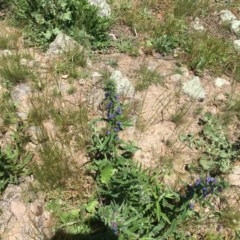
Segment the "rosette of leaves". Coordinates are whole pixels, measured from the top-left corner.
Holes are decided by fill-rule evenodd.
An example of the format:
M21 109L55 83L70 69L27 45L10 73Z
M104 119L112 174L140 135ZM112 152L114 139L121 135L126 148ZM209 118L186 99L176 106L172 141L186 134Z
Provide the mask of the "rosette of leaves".
M189 147L197 149L201 152L201 156L198 160L197 164L191 164L188 169L202 169L202 170L210 173L210 175L216 175L220 173L225 173L230 170L233 162L237 160L238 152L239 152L236 144L230 142L227 137L223 127L216 117L209 113L208 113L199 121L202 126L202 130L196 135L189 134L185 136L181 136L180 140L187 142Z
M101 42L107 40L107 33L111 24L108 18L99 16L97 7L90 5L87 0L15 0L11 0L14 17L17 21L22 23L26 28L26 35L35 43L41 46L45 46L55 38L58 33L63 32L73 37L77 40L86 33L90 41L95 42Z
M4 150L0 148L0 192L4 190L5 188L9 183L14 184L18 183L19 176L20 177L28 174L28 172L25 168L31 157L30 155L26 155L24 159L20 159L20 153L18 148L14 149L13 149L9 146L4 149Z

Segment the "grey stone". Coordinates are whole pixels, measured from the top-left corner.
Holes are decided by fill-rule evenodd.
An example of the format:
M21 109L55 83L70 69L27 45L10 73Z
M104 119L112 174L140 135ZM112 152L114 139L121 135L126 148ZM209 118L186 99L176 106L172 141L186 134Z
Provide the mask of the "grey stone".
M31 68L35 66L34 65L37 63L33 60L32 60L30 61L29 61L27 65L29 65L27 66Z
M221 11L220 12L220 18L222 22L229 22L236 19L236 17L231 11L227 10L223 10Z
M203 31L204 29L204 27L200 22L199 18L196 17L194 21L194 22L191 23L191 26L197 31Z
M231 21L231 29L235 34L235 35L239 36L240 34L240 20L235 20Z
M120 70L115 70L111 75L111 77L110 78L115 81L117 90L117 94L118 94L124 97L129 98L133 98L135 93L135 91L134 87L127 77L123 76L123 75Z
M98 88L94 87L90 93L88 95L88 101L90 105L92 105L95 110L97 110L103 101L105 96L105 93L103 89L102 88Z
M24 83L22 83L17 85L12 89L11 93L11 97L12 99L16 104L17 110L17 114L22 120L26 120L28 116L28 113L30 109L28 102L31 92L31 89L28 84Z
M27 133L29 136L32 143L37 144L39 143L39 141L43 140L43 137L41 133L41 129L40 128L35 126L32 126L28 128Z
M205 91L201 85L200 78L196 76L189 80L189 81L184 83L182 88L184 92L185 93L191 97L195 99L204 99L206 94L205 95Z
M230 85L230 82L222 78L219 77L214 80L214 84L215 86L220 88L221 87L225 85Z
M227 100L227 98L222 92L221 94L217 95L215 99L217 100L215 101L223 102Z
M180 81L183 76L180 74L174 74L170 76L170 80L174 82L176 82Z
M238 165L236 167L235 165L231 171L231 172L228 176L228 180L230 185L236 186L240 186L240 166Z
M28 62L28 60L24 58L21 58L20 61L20 65L25 66L27 66Z
M56 37L54 41L50 44L48 49L46 53L46 55L48 55L52 56L62 54L62 53L74 50L76 48L80 50L80 51L83 49L81 45L75 41L75 40L63 33L59 33Z
M11 51L7 49L6 49L2 51L1 50L0 55L4 57L11 56L13 54L12 51Z
M236 40L233 42L234 46L237 51L240 51L240 39L239 39L237 40Z
M92 74L92 78L98 78L102 77L102 74L101 74L97 72L93 72Z
M88 0L90 4L94 5L94 6L98 7L99 11L99 15L103 17L110 17L111 13L111 9L108 3L104 0Z

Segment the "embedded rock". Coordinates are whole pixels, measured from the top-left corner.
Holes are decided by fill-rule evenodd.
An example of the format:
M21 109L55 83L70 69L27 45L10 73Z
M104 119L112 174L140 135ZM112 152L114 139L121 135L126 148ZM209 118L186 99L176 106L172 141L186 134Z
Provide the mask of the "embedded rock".
M185 94L186 94L195 99L204 99L205 97L205 91L201 85L200 78L196 76L189 80L189 81L184 83L182 88Z
M23 83L16 85L11 92L11 97L14 102L15 102L17 110L17 114L22 120L26 120L28 116L28 112L30 111L29 103L28 103L30 95L31 95L31 89L28 84L24 83Z
M46 55L51 56L62 54L62 53L74 50L76 48L77 48L81 51L83 49L81 45L76 42L75 40L63 33L59 33L56 37L54 41L49 45L49 49L47 50Z
M194 21L194 22L191 23L191 25L193 28L194 29L197 31L203 31L204 30L204 26L200 23L200 19L196 17Z
M112 74L110 78L115 81L117 90L116 88L118 94L126 98L133 98L135 93L135 90L132 84L127 77L123 76L123 75L120 70L115 70Z
M220 12L220 18L222 22L229 22L236 19L236 17L231 11L227 10L223 10L221 11Z
M109 4L104 0L88 0L90 4L95 6L98 7L99 11L99 15L103 17L110 17L111 13L111 10Z
M228 176L228 180L230 185L237 186L239 187L240 185L240 166L238 165L236 167L235 165L231 171L231 172Z
M7 49L0 51L0 56L6 57L9 56L13 55L13 52L10 50Z
M240 51L240 38L239 40L235 40L234 43L233 43L236 50Z
M240 20L233 20L231 23L231 29L235 34L235 35L239 36L240 34Z
M221 87L225 85L230 85L230 82L222 78L219 78L219 77L215 79L214 84L215 86L220 88Z

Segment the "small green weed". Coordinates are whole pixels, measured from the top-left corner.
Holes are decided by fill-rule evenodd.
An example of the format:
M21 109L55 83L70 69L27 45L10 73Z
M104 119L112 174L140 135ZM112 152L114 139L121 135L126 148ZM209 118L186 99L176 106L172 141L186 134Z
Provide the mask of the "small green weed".
M11 98L10 94L7 90L5 93L4 92L0 98L0 104L1 118L3 121L3 126L0 127L0 128L4 127L3 128L8 126L12 124L17 122L16 107L12 101Z
M138 80L136 86L136 90L141 91L147 89L150 85L155 84L155 85L159 84L163 84L163 77L156 71L158 70L151 70L146 64L142 64L140 67L140 69L136 72L137 74Z
M164 53L172 53L174 49L176 49L179 45L179 43L178 38L170 35L165 35L167 34L163 35L154 39L152 45L153 43L154 50L155 48L157 52Z
M117 49L118 51L122 53L126 53L130 55L131 56L138 56L139 54L139 44L137 40L133 38L121 38L113 44Z
M11 33L10 35L10 33L3 36L2 35L1 33L0 36L0 49L4 50L6 49L10 50L19 48L18 47L17 44L19 37L19 33L15 32L17 33Z
M79 109L69 109L64 111L60 111L56 109L51 109L50 114L51 117L56 125L64 136L65 141L73 141L73 139L76 143L75 144L77 148L81 149L85 147L89 137L88 114L87 110L84 106L80 106ZM71 131L69 130L72 129Z
M85 67L87 63L86 52L85 54L84 50L80 50L79 48L74 48L76 49L67 52L62 55L60 60L57 63L55 67L55 72L59 74L66 74L70 77L75 79L75 78L79 77L79 73L80 74L77 68L78 67Z
M240 224L240 213L239 209L234 208L230 206L229 206L225 208L221 211L219 218L220 217L219 221L220 221L223 226L228 228L237 230L239 228Z
M165 18L163 22L157 29L154 33L154 35L151 39L151 42L153 47L156 51L161 53L163 54L172 53L174 49L175 49L180 46L185 42L185 37L187 33L187 28L186 24L183 19L179 19L173 18L175 17L170 14L165 17Z
M198 16L198 17L206 15L209 11L209 1L207 0L196 1L188 0L176 0L178 1L174 1L173 8L173 13L176 18L190 17L194 18Z
M15 55L3 56L0 59L0 65L1 63L0 70L0 74L3 79L4 86L11 87L19 83L25 82L28 78L32 77L33 79L34 75L33 74L27 67L20 64L21 55L17 54L13 54Z
M170 119L171 119L172 122L176 124L176 126L178 126L184 123L186 119L186 115L188 110L187 106L184 106L182 107L175 112L177 113L172 114Z
M23 147L25 140L23 136L23 133L21 133L21 129L18 127L16 133L15 131L12 135L12 143L3 148L0 148L0 192L2 192L10 182L12 184L16 184L19 182L19 178L25 176L27 176L30 172L28 168L27 167L28 164L31 159L31 155L26 152Z
M42 189L49 190L53 190L57 188L65 188L67 180L71 177L72 173L70 169L69 162L69 158L61 147L56 143L49 140L41 144L41 148L39 151L39 156L42 162L33 162L32 167L33 174L36 179L40 184Z
M207 68L215 73L223 72L227 70L230 58L234 50L232 48L230 43L224 39L220 39L211 35L207 33L195 33L188 36L188 40L183 45L183 47L187 53L186 56L186 60L190 68L196 72L200 73Z
M203 127L201 131L199 132L198 136L193 136L191 133L186 136L181 136L180 139L188 143L189 147L197 149L201 152L201 156L197 163L197 165L201 167L203 171L208 172L214 175L226 172L230 170L233 162L237 160L238 155L238 151L234 144L230 142L227 138L223 127L216 117L208 113L203 117L205 118L200 119L200 123ZM190 170L192 167L194 170L194 164L189 166Z

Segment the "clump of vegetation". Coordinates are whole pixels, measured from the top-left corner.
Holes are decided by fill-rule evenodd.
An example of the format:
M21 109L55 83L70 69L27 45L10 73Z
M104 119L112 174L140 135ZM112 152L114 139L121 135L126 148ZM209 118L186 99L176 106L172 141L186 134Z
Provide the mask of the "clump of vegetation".
M65 53L61 56L61 58L56 65L55 68L56 73L69 75L69 77L73 78L77 78L80 74L77 68L80 67L86 67L87 62L86 53L82 50L78 48L76 48L72 50Z
M26 26L26 34L33 42L39 45L44 46L53 40L59 32L63 32L73 37L77 40L83 36L83 32L86 33L91 42L102 42L107 40L107 33L110 26L110 21L105 17L99 17L97 8L89 4L87 0L65 0L61 1L45 0L38 1L38 0L31 1L27 0L12 0L12 10L15 19Z
M208 113L200 120L200 124L203 126L201 131L199 132L198 136L196 136L189 134L185 136L181 136L181 140L188 143L189 147L198 149L201 153L201 157L198 160L197 164L189 166L189 168L197 169L200 167L204 171L214 175L217 175L221 173L225 173L231 169L232 163L238 159L239 151L236 144L230 142L227 137L220 122L217 119L217 118L209 113Z
M21 55L19 54L13 54L15 55L4 56L0 57L0 64L1 62L0 71L0 76L1 76L3 80L2 81L5 86L10 87L20 83L26 82L26 80L30 77L34 78L34 75L30 70L29 68L25 66L20 63L21 57Z
M150 85L155 84L155 85L162 84L163 84L163 80L162 76L158 73L156 69L154 70L150 69L146 64L142 64L144 65L141 65L139 70L137 72L138 82L137 80L136 86L136 90L142 91L143 90L147 89Z
M21 137L20 128L18 131L13 134L12 139L13 143L6 146L0 148L0 192L1 192L6 188L8 184L15 184L19 183L19 179L24 176L26 176L30 173L27 167L28 164L31 159L31 155L25 151L22 145L24 141Z

